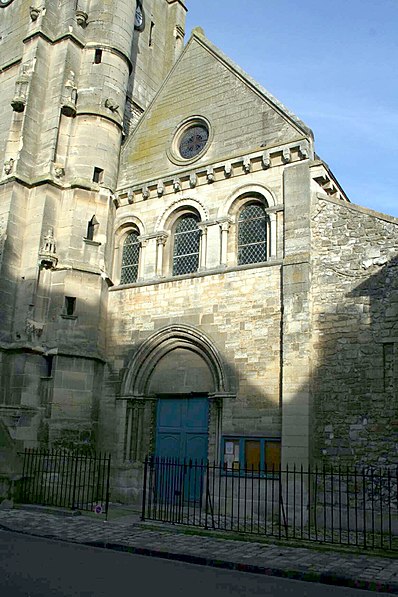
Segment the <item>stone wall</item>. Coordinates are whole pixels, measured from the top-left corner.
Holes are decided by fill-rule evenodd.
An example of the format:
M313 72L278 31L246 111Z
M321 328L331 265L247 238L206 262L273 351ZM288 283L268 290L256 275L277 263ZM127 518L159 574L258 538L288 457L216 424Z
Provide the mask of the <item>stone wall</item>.
M381 465L398 463L397 345L398 339L398 263L397 220L356 206L319 199L313 218L312 259L313 340L314 450L316 461L339 464Z

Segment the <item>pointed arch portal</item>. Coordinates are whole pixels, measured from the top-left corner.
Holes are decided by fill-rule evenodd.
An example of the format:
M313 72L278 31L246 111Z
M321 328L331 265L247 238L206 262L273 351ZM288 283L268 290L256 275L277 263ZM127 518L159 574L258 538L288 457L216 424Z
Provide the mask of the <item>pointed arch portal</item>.
M166 327L156 332L143 342L130 362L123 384L123 396L129 401L152 401L154 419L151 434L154 440L152 447L157 455L161 456L202 460L208 457L209 434L216 434L219 415L220 398L229 394L227 370L220 355L213 343L205 334L192 326L180 324ZM127 426L132 429L132 423Z

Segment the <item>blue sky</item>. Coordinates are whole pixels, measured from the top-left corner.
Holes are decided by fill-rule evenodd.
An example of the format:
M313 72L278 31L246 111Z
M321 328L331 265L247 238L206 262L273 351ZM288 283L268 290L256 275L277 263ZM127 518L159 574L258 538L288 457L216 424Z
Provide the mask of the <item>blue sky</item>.
M316 151L328 164L351 200L357 203L398 217L398 188L396 181L398 174L398 0L284 0L187 0L187 40L193 27L202 26L208 38L311 127L315 135Z

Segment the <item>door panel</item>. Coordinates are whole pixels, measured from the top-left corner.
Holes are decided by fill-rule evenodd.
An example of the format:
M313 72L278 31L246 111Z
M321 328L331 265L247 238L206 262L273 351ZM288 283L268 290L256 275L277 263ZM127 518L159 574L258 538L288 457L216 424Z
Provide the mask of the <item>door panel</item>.
M207 459L208 445L208 399L204 397L197 397L193 398L162 398L158 399L156 445L156 456L162 458L174 458L180 461L192 461L193 467L179 467L172 470L168 478L167 488L163 486L162 480L165 476L165 466L160 466L158 473L158 499L168 502L182 500L197 501L201 499L203 488L204 469L198 466L201 462L205 463Z

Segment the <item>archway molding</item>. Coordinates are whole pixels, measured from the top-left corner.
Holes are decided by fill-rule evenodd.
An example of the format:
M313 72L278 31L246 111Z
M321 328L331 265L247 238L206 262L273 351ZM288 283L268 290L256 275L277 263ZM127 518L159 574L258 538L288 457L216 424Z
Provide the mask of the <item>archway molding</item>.
M159 330L145 340L131 360L128 367L123 383L122 392L123 396L143 396L147 395L150 378L156 366L165 355L178 348L183 348L192 351L201 357L207 364L212 374L214 383L214 393L225 393L229 391L226 369L219 352L212 342L204 333L192 326L180 324L168 326Z

